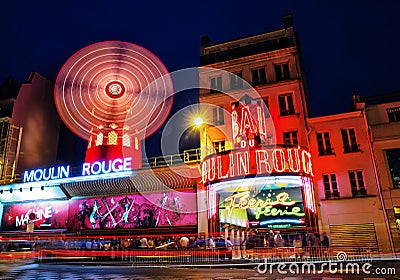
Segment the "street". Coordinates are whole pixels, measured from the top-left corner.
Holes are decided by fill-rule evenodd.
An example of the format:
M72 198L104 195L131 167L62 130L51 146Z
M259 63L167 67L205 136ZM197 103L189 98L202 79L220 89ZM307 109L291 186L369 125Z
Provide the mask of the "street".
M178 279L187 280L191 279L212 280L230 280L249 279L253 280L276 279L311 279L315 280L324 279L324 280L333 279L337 280L342 279L365 279L369 278L380 279L399 279L399 263L389 263L393 268L395 265L397 270L395 274L390 276L367 275L361 275L347 274L337 275L326 273L315 275L292 275L288 273L284 275L278 273L275 270L272 275L269 272L264 274L259 273L256 268L244 267L237 267L233 268L227 267L189 267L185 268L157 267L115 266L77 265L41 264L36 268L29 270L8 273L0 279L15 279L40 280L63 279L63 280L84 279L90 280L97 279L118 279L147 280L154 279L161 280ZM387 263L385 267L390 267Z

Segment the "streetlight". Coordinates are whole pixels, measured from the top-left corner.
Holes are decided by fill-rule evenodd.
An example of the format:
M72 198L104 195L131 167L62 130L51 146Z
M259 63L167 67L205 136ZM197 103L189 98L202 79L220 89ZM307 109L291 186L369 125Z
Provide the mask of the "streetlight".
M196 117L194 120L194 122L195 126L199 126L198 127L203 125L204 121L203 120L201 117Z
M194 124L195 126L203 129L202 133L203 135L205 146L201 145L201 140L200 143L201 155L201 159L208 155L209 148L208 147L208 142L207 131L206 131L208 124L204 122L202 118L200 117L196 117L194 120Z

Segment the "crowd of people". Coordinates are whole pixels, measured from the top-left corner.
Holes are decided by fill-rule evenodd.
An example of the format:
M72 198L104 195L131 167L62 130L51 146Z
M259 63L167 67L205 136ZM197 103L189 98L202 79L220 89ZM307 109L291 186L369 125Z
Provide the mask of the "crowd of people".
M116 237L112 238L105 237L103 238L94 238L88 237L84 238L60 237L52 239L35 239L35 245L37 248L58 249L95 250L119 250L142 249L219 249L247 251L256 248L268 248L291 247L303 248L314 247L329 247L329 239L325 233L320 234L314 233L282 234L280 231L271 231L268 233L258 234L254 233L248 234L244 238L238 237L233 238L222 235L213 236L211 235L207 237L203 236L186 235L174 236L147 236L127 238Z

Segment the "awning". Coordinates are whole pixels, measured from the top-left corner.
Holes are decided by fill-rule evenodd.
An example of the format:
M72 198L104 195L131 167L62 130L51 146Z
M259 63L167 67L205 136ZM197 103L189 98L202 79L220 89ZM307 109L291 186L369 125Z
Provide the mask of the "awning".
M72 182L60 184L60 188L70 197L81 196L98 196L124 194L151 191L160 191L170 189L183 189L194 188L200 180L200 174L198 168L190 168L185 165L181 167L177 166L174 166L172 171L169 167L164 168L135 170L133 176L127 177L105 179L101 179L92 181L86 181Z

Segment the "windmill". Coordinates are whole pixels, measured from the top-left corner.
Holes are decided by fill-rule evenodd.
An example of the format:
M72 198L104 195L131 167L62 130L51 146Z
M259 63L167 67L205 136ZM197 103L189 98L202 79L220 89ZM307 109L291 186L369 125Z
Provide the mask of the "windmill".
M63 121L70 130L80 137L88 141L85 162L92 162L132 156L132 168L140 168L142 160L141 141L156 131L166 119L171 109L173 101L173 85L167 70L161 61L153 54L140 46L130 43L115 41L105 41L85 47L70 57L60 70L55 85L55 101L57 109Z

